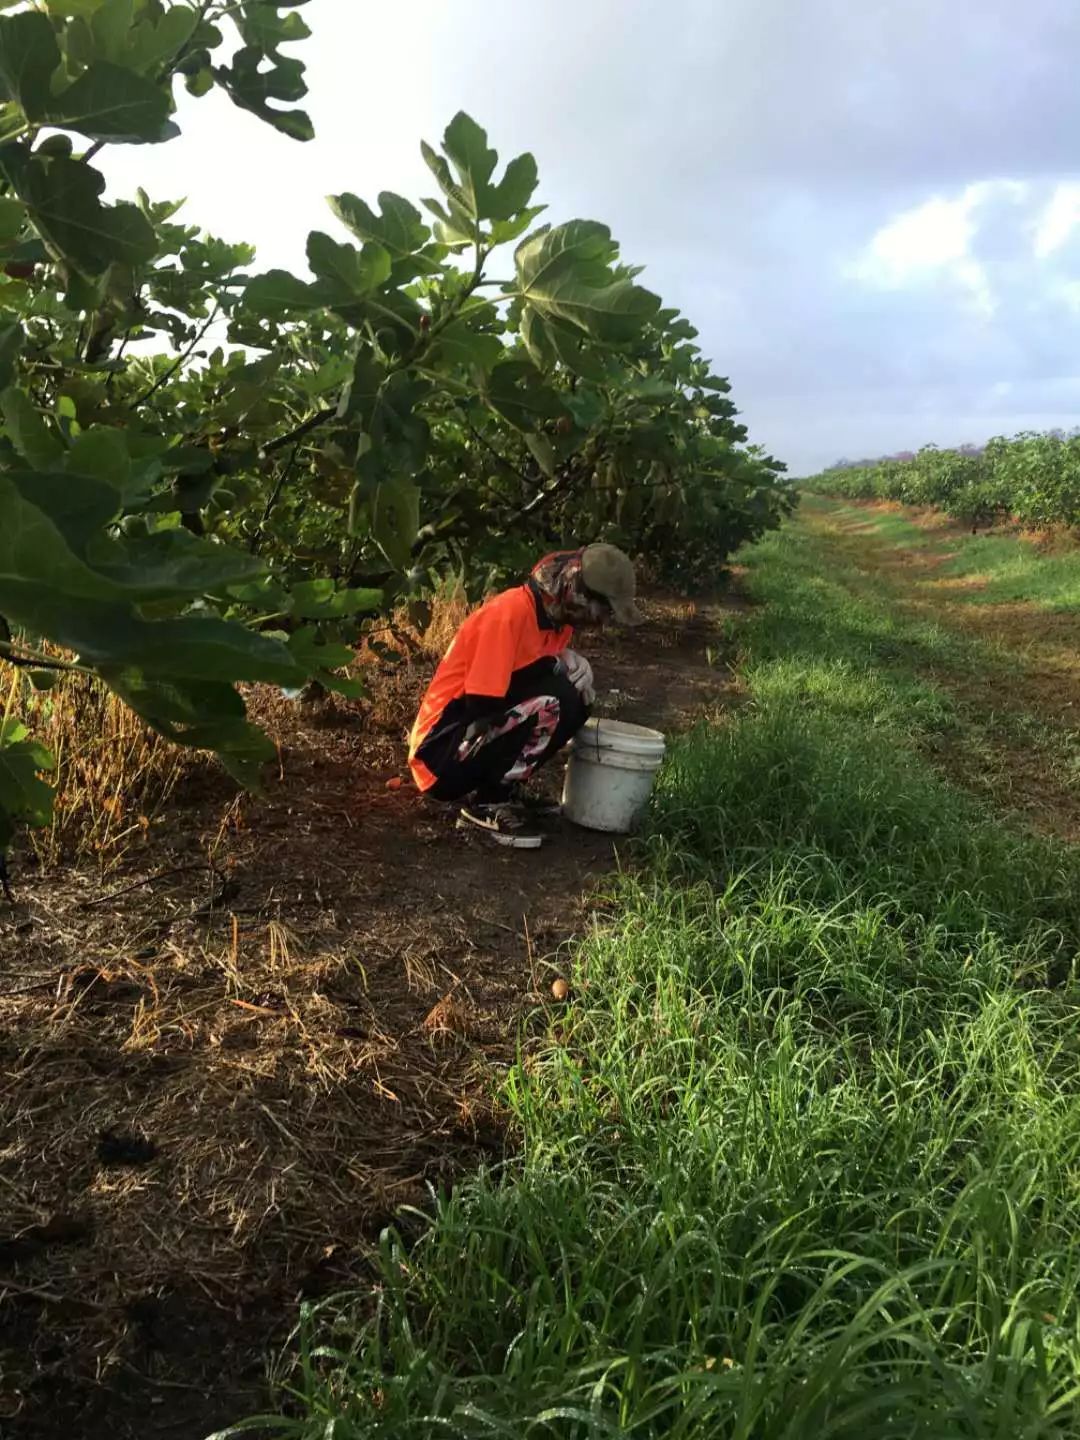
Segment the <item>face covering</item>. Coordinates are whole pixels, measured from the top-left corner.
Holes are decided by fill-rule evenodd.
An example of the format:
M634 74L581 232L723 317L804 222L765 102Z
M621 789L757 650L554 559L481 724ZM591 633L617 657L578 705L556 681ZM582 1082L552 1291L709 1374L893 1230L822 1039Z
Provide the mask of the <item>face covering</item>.
M597 623L604 618L607 607L603 601L591 595L585 588L582 577L582 550L554 552L539 561L530 574L530 587L537 596L548 621L556 627Z

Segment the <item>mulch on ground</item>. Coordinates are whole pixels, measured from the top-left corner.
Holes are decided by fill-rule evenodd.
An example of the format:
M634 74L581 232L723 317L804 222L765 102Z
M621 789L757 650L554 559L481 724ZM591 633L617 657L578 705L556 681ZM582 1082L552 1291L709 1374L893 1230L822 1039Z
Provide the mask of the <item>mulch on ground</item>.
M16 904L0 908L0 1431L11 1439L196 1437L265 1403L266 1355L286 1338L300 1300L364 1281L369 1250L383 1226L507 1145L494 1100L499 1072L511 1062L522 1017L548 1001L561 947L590 920L589 887L617 863L612 840L566 826L542 852L506 852L455 832L453 814L418 797L405 777L403 733L431 667L414 661L385 674L372 700L299 707L276 695L257 695L254 708L280 744L280 763L262 798L237 794L210 762L184 781L142 850L104 880L92 867L16 872ZM714 611L654 600L645 629L592 645L604 712L673 730L728 699L733 688Z

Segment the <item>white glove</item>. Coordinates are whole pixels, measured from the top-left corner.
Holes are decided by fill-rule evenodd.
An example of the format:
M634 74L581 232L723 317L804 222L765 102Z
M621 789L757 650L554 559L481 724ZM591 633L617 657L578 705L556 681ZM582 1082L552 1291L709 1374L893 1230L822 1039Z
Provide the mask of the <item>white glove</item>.
M595 698L594 677L592 668L588 661L577 652L571 649L565 649L559 657L560 667L581 695L586 705L593 705Z

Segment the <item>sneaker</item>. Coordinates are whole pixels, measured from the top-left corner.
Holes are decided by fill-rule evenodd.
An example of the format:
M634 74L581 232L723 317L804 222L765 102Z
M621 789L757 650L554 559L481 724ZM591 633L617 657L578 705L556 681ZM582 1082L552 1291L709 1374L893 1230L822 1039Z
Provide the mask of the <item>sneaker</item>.
M519 785L514 787L509 803L518 808L528 816L534 819L559 817L563 811L560 803Z
M456 827L465 830L473 830L486 835L497 844L512 848L535 849L542 845L544 839L528 823L518 807L509 803L493 804L480 804L474 803L461 807Z
M478 791L474 802L491 806L508 804L529 818L535 819L560 816L562 812L561 803L538 792L522 782L514 781L483 791Z

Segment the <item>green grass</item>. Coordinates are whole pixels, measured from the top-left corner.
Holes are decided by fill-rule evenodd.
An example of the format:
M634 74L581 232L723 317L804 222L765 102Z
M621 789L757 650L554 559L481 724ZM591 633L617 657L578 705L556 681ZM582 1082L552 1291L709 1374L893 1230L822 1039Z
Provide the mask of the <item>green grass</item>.
M955 598L971 603L1027 602L1040 608L1057 611L1080 610L1080 548L1048 552L1015 537L990 535L966 538L957 556L944 564L943 574L986 577L986 584L979 589L960 593Z
M938 577L976 577L986 582L978 588L950 594L954 602L977 605L1022 602L1050 611L1072 611L1080 609L1080 545L1046 549L1012 534L941 534L918 526L901 511L873 511L807 494L801 499L807 514L835 529L849 554L868 544L948 557L935 573Z
M875 595L852 595L827 542L796 526L751 554L752 585L768 603L746 626L743 666L753 700L731 718L680 741L663 776L638 873L621 879L594 933L573 955L574 1001L511 1071L504 1089L521 1147L505 1168L480 1173L382 1241L370 1292L307 1309L286 1369L281 1432L306 1439L638 1436L701 1440L802 1440L806 1437L1075 1437L1080 1403L1080 1005L1080 856L1013 830L935 777L919 754L927 736L958 721L945 693L922 676L927 663L972 659L949 634L891 618Z

